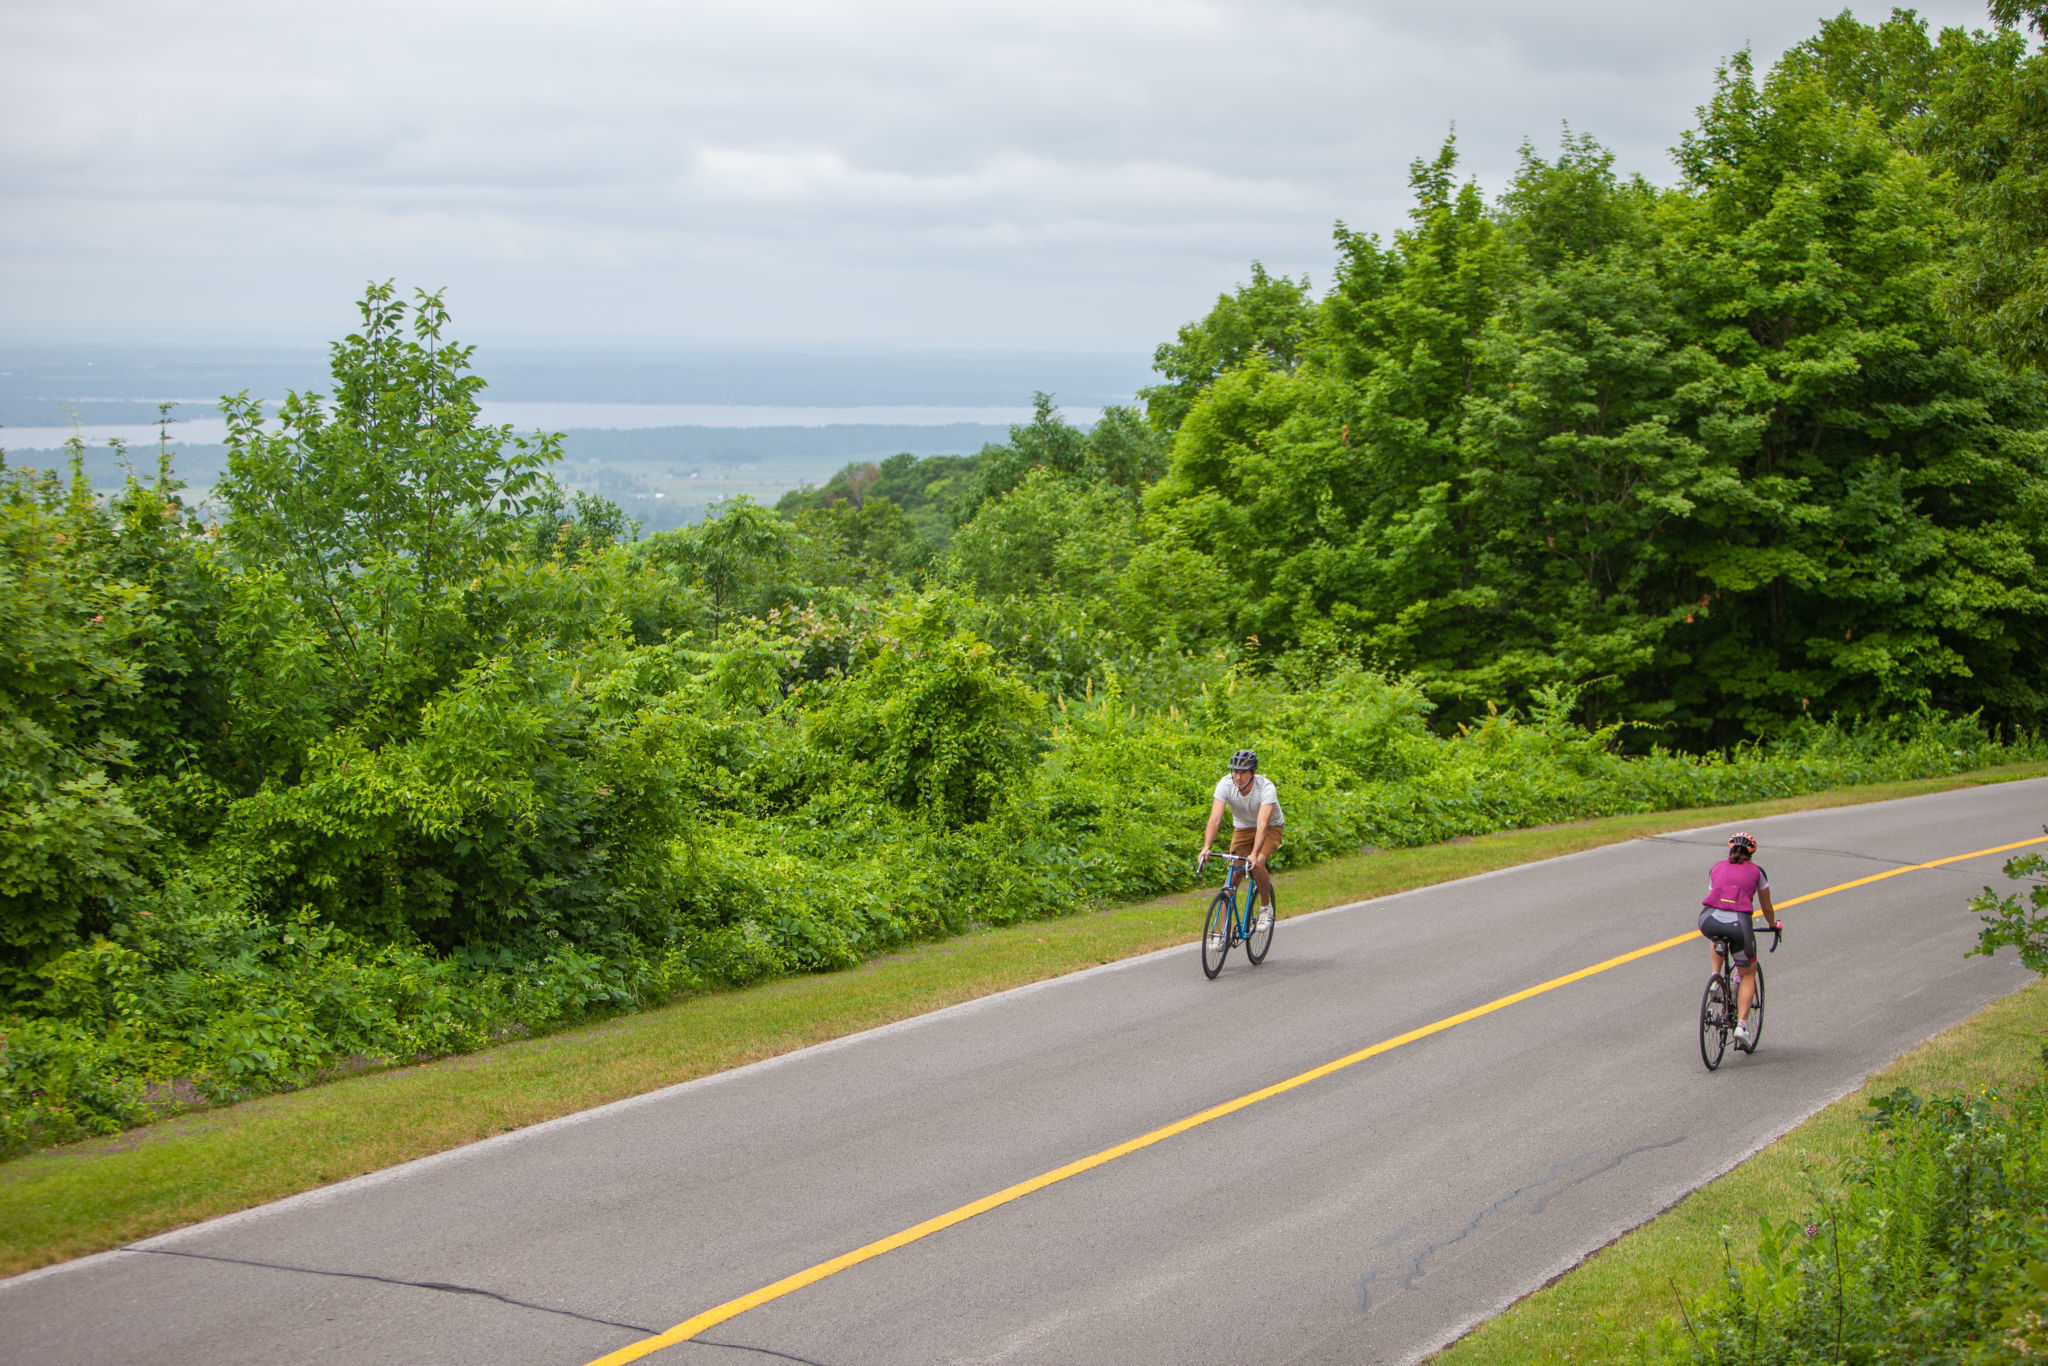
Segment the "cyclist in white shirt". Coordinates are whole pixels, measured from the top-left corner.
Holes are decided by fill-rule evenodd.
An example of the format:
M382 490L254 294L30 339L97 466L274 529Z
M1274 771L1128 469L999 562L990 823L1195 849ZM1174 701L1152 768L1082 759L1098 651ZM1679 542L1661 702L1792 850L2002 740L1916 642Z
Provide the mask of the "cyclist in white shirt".
M1256 752L1245 748L1232 754L1228 774L1217 782L1197 868L1208 861L1226 809L1231 815L1233 827L1230 853L1250 857L1250 871L1260 894L1262 923L1269 923L1273 905L1273 890L1268 864L1271 853L1281 844L1284 833L1284 817L1273 781L1258 774Z

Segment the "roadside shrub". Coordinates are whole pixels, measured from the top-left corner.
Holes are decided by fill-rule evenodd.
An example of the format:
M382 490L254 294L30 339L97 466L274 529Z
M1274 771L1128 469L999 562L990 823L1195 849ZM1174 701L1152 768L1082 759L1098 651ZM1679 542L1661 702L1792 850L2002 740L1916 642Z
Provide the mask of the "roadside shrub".
M940 828L955 828L986 819L1033 759L1044 699L1003 666L986 643L952 623L951 601L942 594L911 601L876 634L874 653L851 679L832 690L816 717L815 740L849 765L848 781L872 786L899 809L916 812Z
M2034 972L2048 977L2048 857L2037 850L2013 857L2003 867L2009 879L2027 884L2024 897L2018 892L2001 897L1989 886L1970 901L1971 909L1978 912L1984 926L1972 955L1989 956L2002 947L2015 947L2023 964Z
M2048 1352L2048 1077L2005 1097L1994 1093L1922 1097L1903 1087L1872 1103L1866 1147L1835 1186L1817 1188L1814 1207L1800 1220L1764 1224L1757 1258L1746 1265L1729 1262L1715 1295L1650 1336L1651 1361L1703 1365L1908 1362L1934 1366L1976 1366L2036 1359Z

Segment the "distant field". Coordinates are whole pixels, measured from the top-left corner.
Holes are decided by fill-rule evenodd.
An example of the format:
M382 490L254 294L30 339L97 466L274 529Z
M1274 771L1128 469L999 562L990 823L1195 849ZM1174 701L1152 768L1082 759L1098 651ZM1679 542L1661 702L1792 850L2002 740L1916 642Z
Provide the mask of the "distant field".
M971 453L1008 439L1008 427L972 422L934 425L900 424L756 427L676 427L612 430L572 430L565 433L564 459L556 474L567 486L608 497L650 533L700 520L710 503L743 494L770 504L787 491L808 484L821 484L845 464L905 452L922 455ZM172 444L175 473L202 499L224 468L225 450L218 444ZM123 477L123 465L111 447L88 447L86 469L96 488L116 488ZM7 449L9 465L61 466L64 452L47 448ZM130 446L128 457L144 473L154 468L154 446Z
M473 371L487 380L486 402L575 404L1000 407L1026 412L1037 389L1055 394L1071 414L1126 401L1154 376L1141 354L725 344L564 344L497 342L477 346ZM676 426L615 430L567 425L563 482L611 498L650 532L696 521L711 502L743 494L767 503L806 483L822 484L845 463L897 454L964 454L1007 439L1007 427L968 420L937 425L886 425L886 421L827 426ZM62 434L76 426L145 428L158 418L153 396L181 396L178 421L213 419L216 396L241 392L276 397L287 390L324 391L331 385L326 346L279 342L30 344L0 339L0 448L11 466L60 464ZM219 444L175 443L177 474L198 497L217 481L225 456ZM124 471L103 443L87 457L87 470L96 487L116 487ZM129 446L138 468L154 468L154 440L144 437ZM351 309L336 314L335 335L356 323ZM218 420L189 434L212 438Z

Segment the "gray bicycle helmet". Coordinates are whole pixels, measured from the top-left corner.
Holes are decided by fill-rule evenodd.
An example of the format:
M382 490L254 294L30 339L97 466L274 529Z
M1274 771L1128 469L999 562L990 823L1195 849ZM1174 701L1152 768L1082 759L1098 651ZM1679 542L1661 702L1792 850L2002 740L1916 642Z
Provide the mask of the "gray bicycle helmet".
M1230 771L1256 771L1258 763L1256 752L1250 749L1241 749L1232 754L1229 764Z

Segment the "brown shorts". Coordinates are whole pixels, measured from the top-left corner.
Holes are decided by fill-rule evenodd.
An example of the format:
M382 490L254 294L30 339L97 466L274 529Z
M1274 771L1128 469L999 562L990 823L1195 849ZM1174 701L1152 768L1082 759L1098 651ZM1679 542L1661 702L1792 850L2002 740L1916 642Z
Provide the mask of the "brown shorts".
M1253 842L1257 833L1256 828L1233 829L1230 851L1234 855L1244 856L1253 854ZM1269 856L1282 842L1284 835L1284 825L1270 824L1266 830L1264 840L1259 851Z

